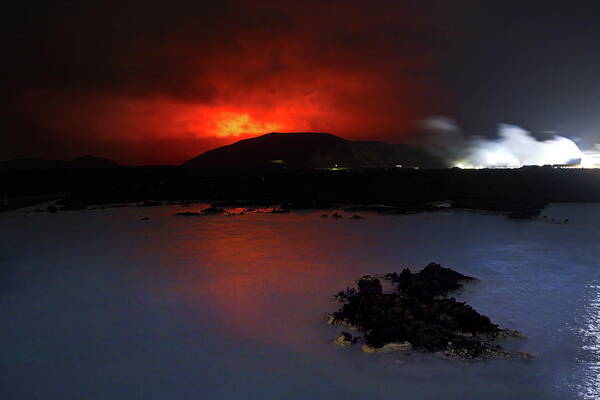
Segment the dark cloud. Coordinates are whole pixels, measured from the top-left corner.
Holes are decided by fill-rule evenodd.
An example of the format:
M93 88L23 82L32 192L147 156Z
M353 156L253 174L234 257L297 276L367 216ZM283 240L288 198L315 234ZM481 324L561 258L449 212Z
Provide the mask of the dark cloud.
M517 124L535 132L551 130L574 136L584 136L592 141L600 139L600 119L594 109L600 100L600 80L594 79L600 63L595 50L600 39L600 3L589 1L567 2L555 0L542 1L482 1L478 7L465 9L463 22L469 27L465 37L454 35L448 54L447 67L442 70L445 84L459 102L454 118L459 120L469 133L486 134L495 131L498 122Z
M422 35L433 28L417 20L413 9L390 2L372 4L356 1L295 2L243 1L200 1L151 2L130 0L115 2L76 2L64 1L14 3L4 37L6 62L3 67L10 77L5 83L14 91L29 88L63 91L78 91L134 97L167 96L177 100L193 102L210 102L216 95L216 88L211 84L209 74L220 68L236 73L236 78L253 85L295 66L285 62L299 63L300 67L361 68L365 65L382 64L383 68L400 57L403 64L410 64L413 56L415 65L405 65L404 70L422 69L419 58L423 57ZM282 60L286 47L303 52L294 59Z

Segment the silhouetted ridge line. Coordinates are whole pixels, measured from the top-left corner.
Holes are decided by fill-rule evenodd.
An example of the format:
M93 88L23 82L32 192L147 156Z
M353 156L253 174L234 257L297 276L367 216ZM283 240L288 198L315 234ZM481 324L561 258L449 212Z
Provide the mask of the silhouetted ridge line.
M283 133L273 132L258 137L241 140L229 145L210 150L188 161L182 165L193 168L259 168L263 167L282 168L375 168L402 166L409 167L439 168L444 166L443 162L417 147L399 144L393 144L371 141L351 141L325 132L309 132Z

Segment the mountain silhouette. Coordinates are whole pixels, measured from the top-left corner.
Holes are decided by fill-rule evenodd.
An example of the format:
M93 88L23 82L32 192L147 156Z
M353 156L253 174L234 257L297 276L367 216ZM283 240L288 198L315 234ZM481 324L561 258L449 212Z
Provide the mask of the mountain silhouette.
M327 133L308 132L288 133L273 132L253 138L243 140L208 151L188 161L182 165L193 168L253 168L270 167L307 168L378 168L402 166L407 167L440 168L445 166L443 162L420 148L413 146L401 144L391 144L373 141L352 141Z

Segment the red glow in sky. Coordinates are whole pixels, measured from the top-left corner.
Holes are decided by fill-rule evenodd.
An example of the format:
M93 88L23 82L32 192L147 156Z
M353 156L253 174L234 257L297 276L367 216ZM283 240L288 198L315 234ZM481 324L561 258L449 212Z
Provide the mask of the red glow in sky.
M587 147L599 142L600 122L592 107L600 96L600 82L595 78L600 62L594 51L600 36L596 28L597 3L568 7L557 1L547 2L542 13L537 2L510 1L370 0L193 0L52 1L8 1L5 12L9 17L3 27L2 100L0 104L0 160L23 157L68 158L89 154L111 158L123 164L155 163L180 163L214 147L270 131L326 131L346 138L408 143L419 121L434 115L455 119L468 135L493 136L497 122L507 122L525 126L535 132L556 131L577 135Z
M325 131L351 139L376 139L400 142L402 133L412 128L414 122L432 114L432 98L437 102L443 97L430 73L435 64L431 49L415 39L417 33L430 29L423 16L393 2L384 2L377 8L358 1L300 4L296 2L249 2L238 0L227 5L215 4L195 13L182 9L180 15L174 10L168 18L156 10L143 8L140 15L141 27L118 23L127 10L110 9L110 20L129 34L117 36L107 30L102 18L80 21L85 45L95 38L101 43L101 50L85 46L76 49L77 59L60 46L52 51L65 53L63 60L57 56L46 72L51 75L43 87L33 87L19 94L15 124L26 124L18 129L41 132L26 144L57 155L38 154L65 158L86 154L105 156L124 163L180 163L211 148L272 131ZM61 40L68 47L79 44ZM40 145L31 145L32 140L38 140Z

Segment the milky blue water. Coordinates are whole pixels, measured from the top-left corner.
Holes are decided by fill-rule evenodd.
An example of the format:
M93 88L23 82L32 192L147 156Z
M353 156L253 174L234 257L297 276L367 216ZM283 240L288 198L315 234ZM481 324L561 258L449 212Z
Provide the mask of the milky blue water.
M251 214L236 216L172 217L181 207L131 208L29 215L22 211L0 214L0 399L393 399L600 399L600 204L555 204L543 211L547 216L570 219L570 224L507 221L502 216L461 212L445 212L399 216L364 215L364 221L320 219L321 212L301 212L285 215ZM417 270L433 260L482 280L467 286L460 297L502 326L523 331L529 338L505 343L513 351L526 350L538 355L534 361L523 360L474 362L448 361L427 355L368 355L355 348L341 348L331 344L338 330L325 324L324 314L336 308L330 296L362 274L395 271L407 266Z

